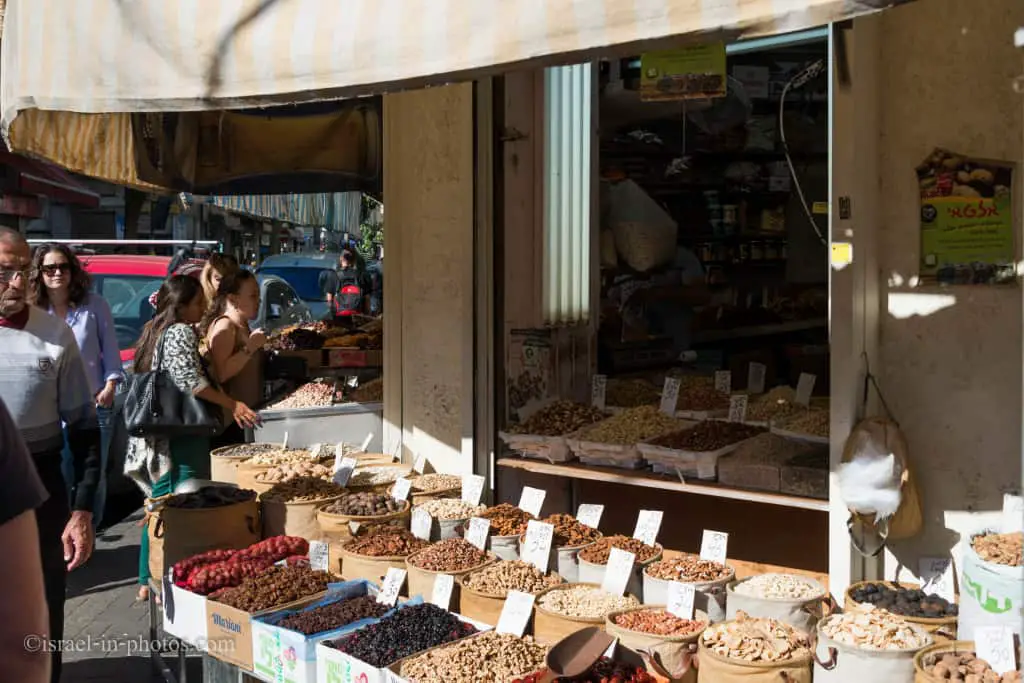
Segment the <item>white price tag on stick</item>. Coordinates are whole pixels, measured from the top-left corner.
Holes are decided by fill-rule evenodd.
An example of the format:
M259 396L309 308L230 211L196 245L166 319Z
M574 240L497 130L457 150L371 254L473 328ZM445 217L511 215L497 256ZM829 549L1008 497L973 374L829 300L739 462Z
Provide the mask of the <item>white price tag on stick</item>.
M639 510L637 523L633 534L633 538L639 540L647 545L655 545L663 516L663 512L656 510Z
M412 534L418 538L429 541L432 527L432 518L429 513L419 507L417 507L412 510L410 525Z
M527 486L522 489L520 500L518 508L536 517L540 516L541 509L547 493L543 490Z
M405 581L406 575L406 570L390 567L388 569L380 590L377 596L377 602L389 606L395 605L401 588Z
M728 533L708 530L703 531L700 553L702 559L714 561L723 564L725 563L727 555Z
M730 371L716 371L714 374L714 381L716 390L721 393L730 394L732 390L732 380Z
M748 365L748 377L747 388L749 393L754 394L759 394L764 393L765 389L766 373L767 369L765 365L760 363L753 362Z
M550 550L553 538L554 528L552 524L532 520L528 523L520 554L523 561L534 565L539 571L546 573L548 569Z
M951 602L955 599L955 591L953 566L951 558L923 557L919 559L919 572L923 590L928 593L934 593Z
M987 662L995 672L1001 675L1016 670L1016 662L1013 630L1008 626L976 626L974 630L974 638L977 657Z
M484 485L484 477L480 475L464 475L462 478L461 499L465 502L474 505L479 505L482 497Z
M808 373L800 373L796 390L795 403L805 406L809 406L810 401L816 380L816 376Z
M671 416L675 415L677 408L678 397L680 389L680 381L678 378L666 377L662 393L660 405L660 411L664 414Z
M1005 493L1003 501L1003 532L1008 533L1024 530L1024 496Z
M484 518L474 517L469 520L468 528L466 534L466 540L480 550L485 550L487 543L490 527L490 520Z
M671 614L679 618L689 620L693 618L694 612L694 608L695 590L693 584L688 584L675 581L668 582L667 611Z
M580 523L593 528L598 529L605 505L595 504L581 504L577 511L576 518Z
M411 490L412 482L408 479L403 477L396 480L392 490L392 497L397 500L402 501L406 501Z
M357 464L357 460L353 458L349 458L345 457L340 459L340 463L336 458L335 470L333 480L335 484L343 487L347 486L349 480Z
M611 547L609 556L601 586L603 590L614 595L620 596L624 594L630 578L635 560L635 554L617 548Z
M509 590L495 629L499 633L503 633L521 637L532 614L535 598L533 594Z
M603 375L594 375L592 379L592 392L591 399L593 407L599 410L604 410L606 406L607 376Z
M427 460L425 455L420 454L415 457L413 465L413 471L420 475L424 474Z
M745 422L746 418L748 403L748 396L744 394L737 394L730 397L728 421L733 422Z
M431 599L430 602L443 610L448 610L450 606L450 602L454 584L454 578L451 574L441 574L435 575Z
M329 547L328 543L319 541L310 541L308 553L310 568L313 570L329 571Z

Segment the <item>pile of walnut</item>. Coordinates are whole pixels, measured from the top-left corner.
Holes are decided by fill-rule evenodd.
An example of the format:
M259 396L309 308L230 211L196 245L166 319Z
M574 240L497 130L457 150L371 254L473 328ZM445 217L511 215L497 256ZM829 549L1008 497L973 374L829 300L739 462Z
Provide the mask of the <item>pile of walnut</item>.
M1024 532L1015 532L1002 534L992 533L977 536L972 539L972 547L982 560L996 564L1018 567L1022 565L1022 547L1024 547Z
M990 668L987 662L977 658L974 652L961 652L957 653L936 653L925 658L924 663L924 669L926 673L939 680L962 681L966 683L1019 683L1022 679L1020 671L1009 672L1001 676Z

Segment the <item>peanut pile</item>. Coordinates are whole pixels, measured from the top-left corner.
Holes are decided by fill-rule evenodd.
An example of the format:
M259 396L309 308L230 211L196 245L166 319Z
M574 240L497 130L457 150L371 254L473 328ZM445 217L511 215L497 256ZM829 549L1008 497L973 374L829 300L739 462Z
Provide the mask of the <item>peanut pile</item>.
M492 558L485 552L480 550L462 538L449 538L436 543L408 558L409 565L428 571L452 573L465 571L480 566Z
M607 564L611 548L614 547L634 554L636 563L642 563L653 559L659 555L661 551L660 547L648 545L639 540L622 535L617 535L609 537L604 537L579 552L579 559L595 564L602 565Z
M416 537L408 530L385 526L377 526L364 535L355 538L347 542L342 546L343 550L354 554L371 557L406 557L428 546L428 542Z
M837 642L856 647L873 650L918 650L931 644L934 640L927 632L908 623L901 617L882 610L870 608L855 609L828 617L820 625L821 633Z
M707 626L706 622L699 620L682 619L661 608L651 608L626 612L616 615L612 620L617 626L632 631L668 637L676 637L694 634Z
M218 457L245 457L249 458L270 453L280 452L282 448L280 444L258 443L248 443L229 446L217 454Z
M503 683L534 671L544 666L548 648L535 642L529 637L520 638L513 635L491 631L419 655L403 663L399 674L410 683L425 683L439 681L450 683Z
M511 433L516 433L543 436L560 436L577 430L585 426L602 420L605 416L601 411L591 406L564 400L560 400L540 409L526 420L510 429Z
M737 593L769 600L796 600L817 598L823 595L822 588L798 577L786 574L769 573L752 577L737 584L733 590Z
M456 498L446 499L433 499L425 501L417 506L425 511L433 518L446 521L463 520L479 515L486 509L483 505L475 506Z
M420 492L434 492L461 488L462 478L457 475L432 473L416 476L411 478L411 487L413 491Z
M830 410L810 410L780 423L779 428L794 433L825 438L830 435Z
M333 381L325 381L317 380L302 385L289 395L267 407L271 410L298 409L333 406L335 394Z
M645 573L652 578L685 583L704 583L728 578L733 575L733 570L723 564L714 561L702 559L696 555L687 555L662 560L652 564L645 569Z
M722 657L750 662L779 662L808 657L811 653L809 640L806 634L783 622L768 618L754 618L739 610L735 620L713 624L706 629L701 636L701 643L711 651Z
M256 481L266 483L277 483L288 482L303 477L308 477L322 479L326 481L333 481L333 468L326 465L309 461L278 465L256 475Z
M796 403L796 391L790 387L784 386L774 388L757 399L750 402L747 412L747 420L752 421L765 422L782 420L807 412L807 407Z
M926 673L939 680L961 681L965 683L1019 683L1022 679L1020 671L1007 672L1001 676L991 669L988 663L980 659L972 652L945 652L941 653L930 654L924 657L923 665Z
M661 436L651 441L652 444L666 448L691 452L713 452L766 432L763 428L736 422L710 420L699 423L692 427Z
M285 464L312 462L320 462L321 459L315 456L308 449L283 448L279 445L272 445L272 448L261 449L242 463L247 465L266 466L274 466Z
M1018 532L1001 534L991 533L977 536L972 539L972 547L981 559L991 563L1017 567L1022 565L1022 545L1024 545L1024 533Z
M270 490L260 495L260 500L287 503L306 502L325 499L341 495L346 490L330 481L312 477L299 477L289 481L275 484Z
M535 520L535 516L509 503L502 503L481 512L477 516L490 520L490 534L494 536L516 536L525 532L528 521Z
M510 590L534 594L561 583L561 579L556 575L542 573L533 565L519 560L498 562L467 575L463 580L463 586L492 597L505 598Z
M583 585L574 585L564 589L552 590L539 598L538 606L557 614L575 618L597 620L602 619L611 612L641 606L639 601L632 595L619 596L606 592L599 588Z
M612 444L630 445L687 427L690 423L666 415L660 412L657 406L646 405L626 410L597 424L581 429L572 436L582 441Z

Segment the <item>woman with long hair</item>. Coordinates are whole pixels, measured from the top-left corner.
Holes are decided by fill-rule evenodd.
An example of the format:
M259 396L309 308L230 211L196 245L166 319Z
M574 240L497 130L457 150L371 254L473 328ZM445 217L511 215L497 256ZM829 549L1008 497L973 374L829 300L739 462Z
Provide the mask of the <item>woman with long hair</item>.
M263 398L260 383L260 351L268 341L261 330L250 331L249 322L257 317L259 311L260 293L256 276L251 272L241 268L220 279L217 293L200 327L205 339L213 377L230 396L251 406L256 404ZM238 425L230 425L226 431L214 440L213 447L242 443L246 440L243 430Z
M93 511L93 525L98 526L103 518L107 486L106 470L112 435L111 413L117 386L124 379L112 313L106 301L101 297L90 292L91 280L77 256L68 246L60 244L45 244L36 249L32 263L29 299L30 303L64 320L73 331L83 359L95 401L101 433L101 469ZM62 462L62 470L70 492L74 476L74 464L70 449L65 443Z
M157 366L167 371L178 389L222 408L240 428L255 427L259 421L258 415L244 403L236 400L217 388L208 377L198 351L198 339L193 327L202 320L205 309L205 300L200 282L191 276L175 275L165 281L158 293L156 315L145 327L136 347L134 369L138 373L148 372ZM206 437L188 436L170 438L148 437L130 437L126 457L125 474L135 481L149 498L170 494L183 481L194 478L204 479L210 477L209 464L210 439ZM139 600L148 599L148 584L150 579L148 534L144 533L140 547Z
M211 254L201 270L200 278L208 307L212 307L217 295L219 285L224 278L239 271L240 267L236 259L230 255L217 252Z

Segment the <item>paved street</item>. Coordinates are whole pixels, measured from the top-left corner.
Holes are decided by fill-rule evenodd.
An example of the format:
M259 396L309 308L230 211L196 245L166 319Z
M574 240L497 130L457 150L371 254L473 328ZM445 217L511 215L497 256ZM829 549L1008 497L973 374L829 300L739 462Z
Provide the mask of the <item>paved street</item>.
M95 553L87 565L69 575L68 594L65 623L65 641L74 645L74 651L65 653L62 683L97 683L101 681L149 681L153 676L148 654L148 610L144 604L136 603L138 566L138 551L141 529L137 524L142 514L138 511L122 522L104 531L98 539ZM201 668L198 657L192 657L189 676L191 682L199 681Z

